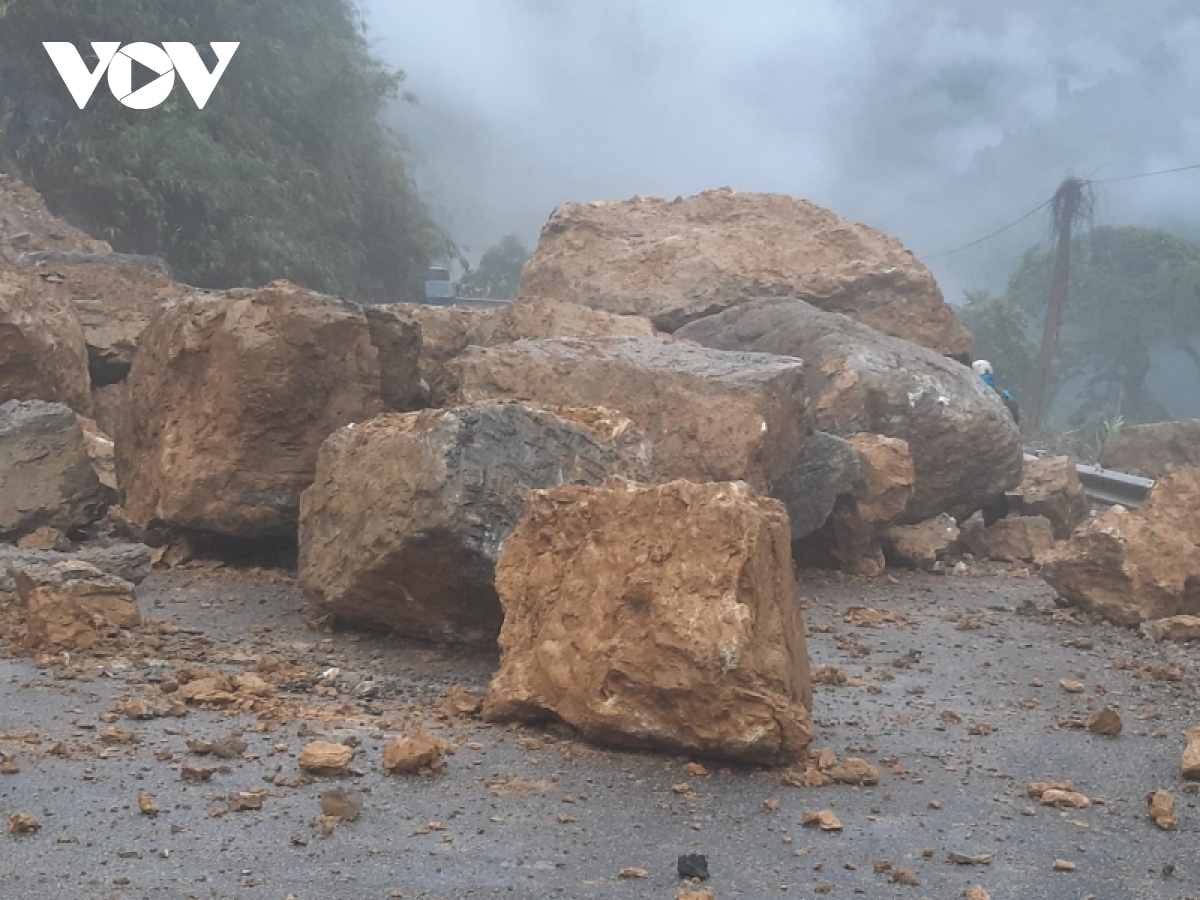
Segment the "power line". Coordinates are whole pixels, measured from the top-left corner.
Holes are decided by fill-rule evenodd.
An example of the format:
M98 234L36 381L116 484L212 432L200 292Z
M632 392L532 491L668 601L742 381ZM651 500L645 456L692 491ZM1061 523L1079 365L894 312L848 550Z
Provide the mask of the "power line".
M1101 184L1131 180L1192 170L1200 169L1200 164L1186 166L1163 170L1132 175L1115 177L1096 180L1088 180L1087 183L1096 184Z
M923 257L925 259L932 259L953 254L978 245L987 241L1012 228L1044 209L1053 202L1053 198L1045 201L1038 206L1014 221L993 232L967 244L945 251Z

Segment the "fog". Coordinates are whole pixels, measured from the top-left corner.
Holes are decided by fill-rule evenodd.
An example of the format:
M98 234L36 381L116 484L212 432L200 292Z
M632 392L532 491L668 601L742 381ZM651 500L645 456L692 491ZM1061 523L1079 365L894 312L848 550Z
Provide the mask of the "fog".
M1112 178L1200 162L1200 8L1171 0L1056 0L967 0L754 0L737 4L707 0L442 0L424 3L366 0L364 8L377 54L406 71L416 104L397 104L393 122L408 142L412 174L447 229L472 259L505 233L516 233L532 246L547 215L558 203L646 194L672 197L722 185L805 197L898 236L934 270L952 303L968 288L1000 289L1023 249L1046 235L1047 219L1038 215L971 250L943 254L1010 223L1046 199L1065 175ZM1200 171L1099 185L1096 224L1153 224L1200 236Z

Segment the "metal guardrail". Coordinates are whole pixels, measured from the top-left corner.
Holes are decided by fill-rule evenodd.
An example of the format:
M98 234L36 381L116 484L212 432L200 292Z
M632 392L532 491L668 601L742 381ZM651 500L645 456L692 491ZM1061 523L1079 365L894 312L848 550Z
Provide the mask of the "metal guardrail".
M1093 502L1108 505L1120 505L1132 510L1138 508L1154 485L1154 480L1126 473L1085 464L1076 464L1076 470L1088 496ZM1027 453L1023 456L1027 462L1039 459L1036 455Z

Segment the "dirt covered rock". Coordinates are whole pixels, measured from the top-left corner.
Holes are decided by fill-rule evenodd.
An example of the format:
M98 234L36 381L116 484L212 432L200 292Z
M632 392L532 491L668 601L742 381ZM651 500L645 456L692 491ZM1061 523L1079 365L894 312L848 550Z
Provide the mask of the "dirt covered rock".
M902 520L910 524L947 512L962 519L1020 482L1023 456L1021 434L997 393L986 386L969 368L912 343L876 331L845 316L829 313L798 300L760 299L694 322L676 334L715 349L761 352L802 358L806 365L806 381L817 428L841 436L864 432L907 440L916 474L915 494Z
M820 529L793 547L799 564L841 569L864 576L878 576L885 569L885 558L880 540L883 533L902 516L914 493L915 473L907 441L870 434L855 434L846 439L858 457L858 475L849 492L839 497L829 518Z
M1087 496L1074 464L1068 456L1042 458L1025 462L1021 484L1009 494L1010 507L1015 506L1014 512L1022 516L1042 516L1050 522L1056 540L1068 540L1076 527L1088 518L1091 510L1091 502Z
M164 526L241 537L290 536L297 527L300 493L313 482L318 448L327 436L341 426L372 417L382 411L380 367L366 317L359 307L279 281L264 288L188 297L164 307L147 330L129 376L117 442L117 473L128 519L140 527Z
M1200 466L1200 418L1182 421L1163 422L1125 427L1111 434L1103 444L1099 463L1104 467L1153 479L1161 478L1172 466Z
M523 341L495 348L471 347L460 358L463 398L469 402L500 399L525 401L548 407L597 406L620 411L631 419L654 445L656 476L664 480L680 478L698 481L745 480L761 491L788 475L800 457L802 444L810 428L803 387L803 363L799 360L749 353L724 353L660 338L618 337L585 341L574 339Z
M400 316L410 318L418 323L421 329L421 345L418 365L421 378L425 383L429 405L438 408L453 405L457 400L459 385L458 372L450 364L471 345L478 343L478 335L486 333L497 313L491 310L436 306L427 304L388 304L374 308L391 311Z
M142 335L154 315L164 304L192 290L173 281L165 263L158 258L110 253L40 252L22 257L21 267L35 273L43 280L59 284L74 306L82 327L87 347L92 384L98 386L118 383L127 376Z
M381 306L367 306L365 310L371 341L378 351L381 380L381 397L387 410L403 412L422 408L428 403L428 388L421 383L420 363L422 340L422 327L415 317L398 309Z
M671 333L688 322L743 303L756 295L797 296L823 309L844 313L877 329L929 347L937 353L968 359L973 341L944 300L931 272L895 239L865 225L850 222L810 202L778 194L758 194L719 189L672 201L643 197L621 202L571 203L558 208L543 229L537 249L522 275L522 296L568 301L623 315L645 316L660 329Z
M505 544L498 566L497 584L504 608L500 669L489 688L483 715L492 721L561 719L597 743L767 763L788 763L802 756L811 738L809 665L791 565L789 524L782 503L761 497L744 484L698 484L679 482L650 486L616 480L600 487L567 485L531 494L527 515Z
M475 332L475 343L494 345L522 340L536 340L554 338L588 338L622 336L653 336L657 332L649 319L638 316L618 315L578 304L545 297L531 298L521 297L495 311L494 315Z
M0 540L15 540L40 528L50 527L66 534L99 519L103 514L110 498L93 469L80 418L65 405L37 401L23 402L12 400L0 405Z
M9 564L8 573L15 579L19 598L25 607L27 633L26 642L31 649L66 649L87 650L99 645L110 631L139 626L141 620L133 584L106 573L87 563L73 560L52 565L33 563Z
M1196 467L1179 468L1160 478L1141 506L1131 513L1118 505L1078 528L1072 538L1047 555L1042 561L1041 576L1066 600L1120 625L1135 626L1144 621L1182 615L1200 615L1200 468Z
M449 410L385 416L335 432L321 448L314 485L301 498L300 581L316 610L340 623L387 627L403 635L432 640L472 642L493 640L500 629L501 611L494 585L494 565L503 544L524 514L527 491L573 481L595 484L630 470L620 452L558 416L514 403L495 403Z
M964 549L978 558L1012 562L1023 561L1034 561L1055 547L1054 529L1049 519L1042 516L1009 516L987 527L982 521L974 519L963 525L960 531L959 542Z
M11 400L39 400L65 404L85 416L91 412L91 392L87 347L78 315L63 284L45 280L30 270L17 270L0 267L0 402Z

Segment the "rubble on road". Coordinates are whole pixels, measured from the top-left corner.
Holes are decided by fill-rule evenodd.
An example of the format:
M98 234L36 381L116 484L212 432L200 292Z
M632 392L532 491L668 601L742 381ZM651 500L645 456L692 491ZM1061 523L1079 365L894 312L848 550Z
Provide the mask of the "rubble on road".
M1186 466L1200 466L1200 418L1182 421L1161 422L1124 427L1110 434L1101 449L1100 463L1102 467L1152 479L1161 478L1171 467Z
M408 736L394 739L383 750L383 771L390 774L409 774L416 773L433 775L439 773L445 768L445 756L454 752L453 746L448 742L438 739L427 731L422 730Z
M1174 470L1159 480L1141 506L1133 513L1117 505L1078 528L1073 537L1042 558L1041 576L1066 600L1119 625L1136 626L1145 621L1183 615L1200 615L1200 516L1200 467L1187 467Z
M298 758L298 764L303 771L316 775L332 776L344 773L354 757L354 749L344 744L318 740L307 744L302 750Z
M1148 815L1158 828L1165 831L1174 830L1178 824L1178 820L1175 815L1175 801L1171 794L1167 791L1159 789L1153 792L1147 796Z
M497 584L504 610L500 669L489 688L483 714L489 721L561 719L594 742L769 763L787 763L802 755L811 738L809 665L791 566L789 527L782 504L758 496L745 484L694 484L680 481L651 487L616 480L602 487L567 485L531 494L526 516L506 543L497 568Z
M1194 615L1178 615L1142 622L1139 630L1146 637L1155 642L1167 641L1183 643L1194 641L1200 641L1200 616Z
M643 196L620 202L569 203L557 208L543 228L538 245L522 275L522 296L574 302L616 314L646 316L662 331L674 331L690 321L743 303L754 294L801 297L823 309L845 313L879 330L922 344L940 354L968 359L973 339L944 300L932 273L895 239L807 201L778 194L755 194L722 188L671 201Z
M927 349L796 299L760 298L690 324L676 334L705 346L728 351L749 351L799 357L806 363L806 385L817 428L841 436L864 432L907 440L916 475L915 494L901 521L909 525L946 512L963 519L1020 482L1023 459L1022 435L998 396L967 367Z
M162 526L236 537L291 536L297 527L300 493L312 483L319 445L335 429L382 412L380 367L365 315L356 306L279 281L264 288L192 296L163 308L146 331L128 379L125 407L117 436L117 471L128 519L140 528Z
M100 482L92 466L82 425L75 412L64 405L37 401L12 401L0 404L0 539L14 540L47 526L66 534L97 520L104 514L110 495Z
M1180 766L1182 776L1186 779L1195 781L1200 779L1200 726L1196 726L1187 730L1185 734L1185 746Z
M1008 516L989 526L976 517L961 525L958 544L977 558L1008 562L1035 561L1055 547L1055 532L1050 520L1042 516Z
M493 348L471 347L459 359L464 401L515 400L551 407L598 406L618 411L629 417L654 445L656 476L663 481L680 478L702 482L744 480L763 491L789 474L799 458L806 435L811 431L804 392L802 361L754 353L725 353L663 338L621 337L589 340L565 339L525 341Z
M136 627L142 623L133 585L84 562L70 561L51 565L32 563L20 565L9 564L9 573L15 580L20 601L25 606L26 646L30 649L70 649L87 650L95 647L114 631Z
M559 416L516 403L490 403L476 406L381 417L334 433L321 448L314 485L302 495L300 531L300 581L317 612L338 623L386 627L404 635L430 640L477 642L495 640L502 614L494 585L494 565L502 545L524 514L527 491L572 481L598 484L611 475L631 475L637 468L617 451Z

